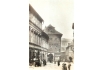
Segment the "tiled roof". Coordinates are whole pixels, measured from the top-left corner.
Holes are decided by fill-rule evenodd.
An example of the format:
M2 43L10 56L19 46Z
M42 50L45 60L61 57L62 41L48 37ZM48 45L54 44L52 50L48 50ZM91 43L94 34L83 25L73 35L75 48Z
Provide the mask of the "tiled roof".
M45 28L44 31L48 34L58 34L62 35L62 33L61 33L56 30L55 31L55 26L54 28L51 24Z

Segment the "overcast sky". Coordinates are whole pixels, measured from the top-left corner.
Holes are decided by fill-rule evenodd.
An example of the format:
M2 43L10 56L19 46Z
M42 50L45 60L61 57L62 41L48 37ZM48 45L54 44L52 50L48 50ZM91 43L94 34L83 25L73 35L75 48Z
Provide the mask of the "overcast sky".
M43 29L46 25L47 26L50 24L54 26L56 30L62 33L63 34L62 38L64 38L73 39L73 35L72 24L74 21L73 17L74 19L74 1L72 0L31 0L29 1L32 6L43 19L44 20Z

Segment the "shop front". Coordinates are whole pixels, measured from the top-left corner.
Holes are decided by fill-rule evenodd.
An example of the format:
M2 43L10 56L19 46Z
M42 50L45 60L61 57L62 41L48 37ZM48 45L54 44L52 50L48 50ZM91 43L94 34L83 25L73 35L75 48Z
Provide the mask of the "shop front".
M35 46L30 44L29 47L29 60L32 60L30 59L36 58L40 60L41 62L44 58L47 62L47 49L41 47Z
M40 57L41 53L40 55L41 48L37 46L29 45L29 61L32 60L34 59L32 58L42 59Z

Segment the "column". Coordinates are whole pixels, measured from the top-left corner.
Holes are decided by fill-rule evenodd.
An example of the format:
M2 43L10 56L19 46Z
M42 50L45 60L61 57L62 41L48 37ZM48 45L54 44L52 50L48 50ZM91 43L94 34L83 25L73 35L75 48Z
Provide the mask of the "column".
M38 37L38 45L40 45L39 42L39 34Z
M40 35L39 37L39 46L40 44Z
M41 39L41 35L40 38L40 46L42 46Z
M39 45L39 41L38 43L39 40L38 38L39 38L37 34L37 44Z
M34 40L35 42L34 36L35 38L34 34L34 30L33 33L33 43L35 43Z
M36 45L36 33L34 33L34 42Z
M36 45L37 43L37 34L36 36Z
M36 44L36 31L34 31L34 44Z
M33 29L31 29L31 41L33 44Z
M42 46L41 43L41 35L39 38L39 45Z

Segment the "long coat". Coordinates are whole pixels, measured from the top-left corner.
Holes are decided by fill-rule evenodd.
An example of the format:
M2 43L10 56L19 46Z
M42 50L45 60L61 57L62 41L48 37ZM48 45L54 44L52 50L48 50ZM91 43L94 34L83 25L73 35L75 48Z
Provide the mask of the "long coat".
M66 65L63 65L62 70L67 70L67 69Z
M45 67L46 63L46 60L43 60L43 64Z
M68 70L70 70L71 64L68 65Z
M60 65L60 61L58 61L58 67Z

